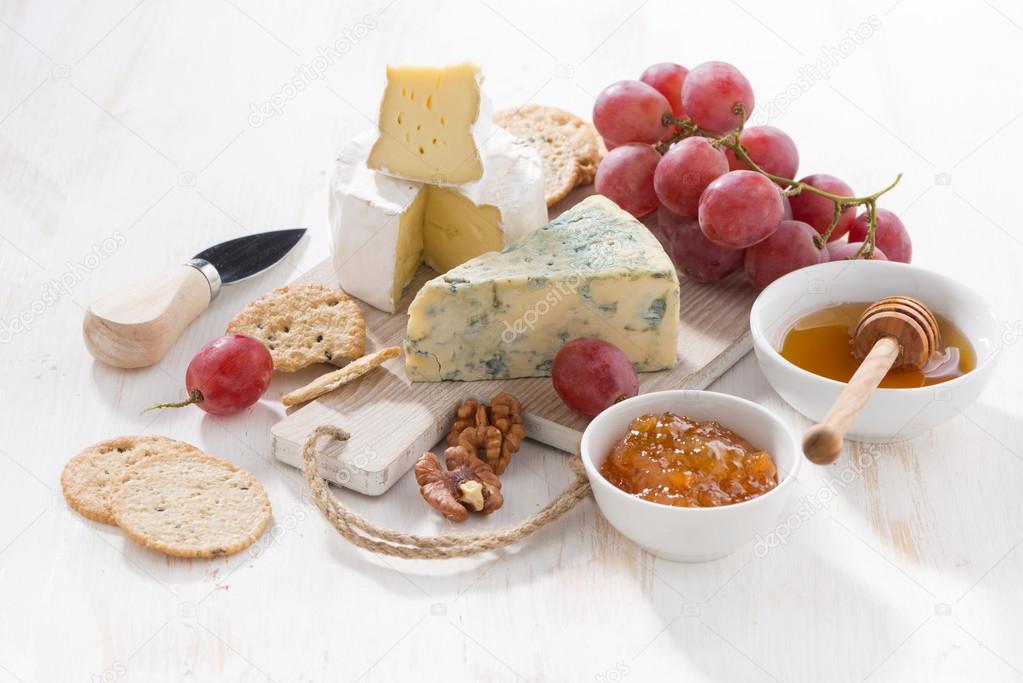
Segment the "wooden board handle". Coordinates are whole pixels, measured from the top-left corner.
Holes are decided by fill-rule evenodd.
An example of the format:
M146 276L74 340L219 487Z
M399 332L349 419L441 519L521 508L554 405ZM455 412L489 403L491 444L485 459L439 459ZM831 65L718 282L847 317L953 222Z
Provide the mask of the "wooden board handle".
M900 345L893 337L884 337L877 341L820 423L810 428L804 435L802 446L805 456L815 464L824 465L834 462L841 453L845 434L853 421L899 356Z
M114 292L93 303L86 313L83 323L83 334L86 346L94 358L109 365L124 368L136 368L150 366L161 359L181 333L210 303L213 291L207 278L195 267L183 265L163 277L140 286L128 287Z

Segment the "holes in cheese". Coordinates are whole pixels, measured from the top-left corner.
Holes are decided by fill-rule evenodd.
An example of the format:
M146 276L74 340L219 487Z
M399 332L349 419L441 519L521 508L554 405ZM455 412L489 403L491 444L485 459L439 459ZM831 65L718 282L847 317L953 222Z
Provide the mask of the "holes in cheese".
M380 109L378 137L367 160L368 167L394 177L443 185L457 185L481 179L484 171L479 152L478 129L488 124L486 117L481 117L480 69L472 63L441 67L389 66L387 70L387 84Z

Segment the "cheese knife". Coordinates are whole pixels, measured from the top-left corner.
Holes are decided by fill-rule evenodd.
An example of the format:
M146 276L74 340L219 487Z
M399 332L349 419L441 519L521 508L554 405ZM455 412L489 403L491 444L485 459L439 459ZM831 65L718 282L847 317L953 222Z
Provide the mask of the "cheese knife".
M123 368L137 368L150 366L160 360L185 328L206 309L224 284L230 284L254 276L280 261L297 243L307 230L300 228L266 232L233 239L210 247L198 253L189 261L161 277L144 284L117 290L94 302L86 312L83 324L83 334L86 346L93 357L106 364Z

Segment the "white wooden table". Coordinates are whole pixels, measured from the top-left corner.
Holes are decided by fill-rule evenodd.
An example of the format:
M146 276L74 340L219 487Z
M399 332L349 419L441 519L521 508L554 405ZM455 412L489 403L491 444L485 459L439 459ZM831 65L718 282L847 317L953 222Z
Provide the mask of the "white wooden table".
M1023 9L1008 0L937 5L919 0L843 3L496 2L428 3L401 0L345 10L340 2L113 0L102 3L8 0L0 5L0 643L0 681L179 681L462 680L643 681L666 675L685 681L1020 680L1023 676L1023 425L1020 189L1019 150L1023 140ZM616 534L589 501L521 547L473 560L443 563L388 560L353 549L306 503L301 476L269 458L269 428L283 413L276 398L317 372L277 378L264 402L237 418L212 419L195 409L139 415L140 407L180 395L186 361L251 297L285 282L329 254L325 188L339 146L372 122L386 62L440 62L480 61L498 107L536 100L587 114L599 89L654 62L723 59L737 64L755 84L760 118L785 128L799 143L803 172L833 172L863 191L876 190L900 170L906 177L887 203L911 227L918 264L949 273L982 291L1007 320L1001 373L980 402L959 418L910 443L850 449L863 466L804 467L798 480L803 492L778 530L784 542L755 544L721 561L691 566L656 560ZM275 527L252 551L212 562L169 559L128 542L116 529L83 520L61 500L58 477L64 462L84 445L116 434L145 432L185 439L253 471L271 493ZM130 373L94 364L79 339L83 307L102 292L175 264L213 242L260 230L302 225L311 237L276 270L225 291L158 366ZM508 504L489 524L510 523L532 511L569 481L564 454L527 443L507 478ZM408 477L379 500L340 493L373 520L408 530L443 531L450 527L425 508ZM748 356L712 388L761 401L800 430L808 423L779 401Z

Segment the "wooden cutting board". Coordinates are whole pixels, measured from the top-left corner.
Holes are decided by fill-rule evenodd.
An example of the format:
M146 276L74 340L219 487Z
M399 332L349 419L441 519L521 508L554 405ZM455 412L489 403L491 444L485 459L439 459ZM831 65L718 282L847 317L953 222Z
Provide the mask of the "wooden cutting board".
M411 468L416 460L446 435L458 406L469 396L486 399L503 390L520 398L529 437L558 449L574 453L587 420L566 407L554 391L549 378L461 382L411 383L404 376L404 358L396 358L345 387L296 409L272 428L272 450L275 457L287 464L300 468L303 443L314 428L325 423L341 427L351 434L350 440L324 447L320 473L336 484L369 495L381 495ZM673 370L640 374L640 393L669 389L703 389L752 349L748 321L749 311L756 293L740 272L722 282L704 286L681 276L681 320L678 349L680 362ZM386 346L402 346L407 319L407 306L421 285L436 273L423 266L406 292L397 314L388 314L367 305L362 306L367 328L367 352ZM327 259L294 281L339 287L332 259ZM551 219L589 193L575 194L551 210Z

